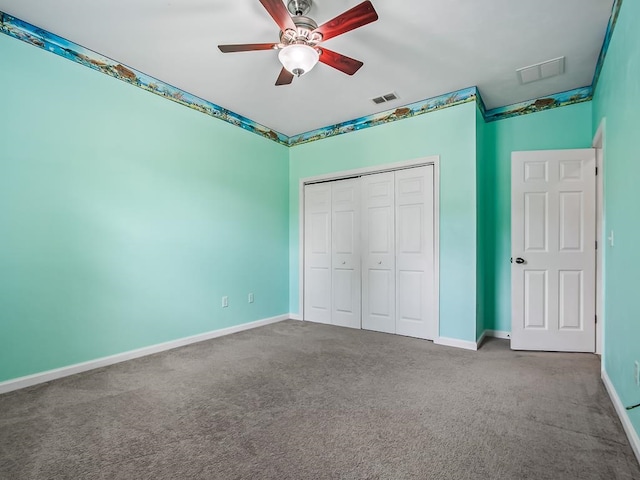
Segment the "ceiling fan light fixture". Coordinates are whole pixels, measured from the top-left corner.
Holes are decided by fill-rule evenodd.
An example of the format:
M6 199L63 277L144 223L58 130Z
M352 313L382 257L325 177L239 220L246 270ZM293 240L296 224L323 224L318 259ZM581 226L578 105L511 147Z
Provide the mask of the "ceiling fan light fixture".
M280 61L286 70L298 77L307 73L316 65L319 59L319 54L317 50L309 45L301 44L292 44L281 49L278 56Z

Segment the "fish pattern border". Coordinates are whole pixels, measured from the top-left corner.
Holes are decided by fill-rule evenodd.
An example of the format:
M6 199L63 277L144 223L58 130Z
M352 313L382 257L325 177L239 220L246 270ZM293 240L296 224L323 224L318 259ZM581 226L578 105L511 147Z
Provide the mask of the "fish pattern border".
M195 96L180 89L40 28L0 11L0 32L155 94L274 141L282 145L290 147L421 115L469 102L475 101L486 122L490 122L584 102L591 100L606 56L623 0L614 0L611 15L591 85L503 107L487 110L477 87L470 87L403 106L296 135L290 137L218 105Z

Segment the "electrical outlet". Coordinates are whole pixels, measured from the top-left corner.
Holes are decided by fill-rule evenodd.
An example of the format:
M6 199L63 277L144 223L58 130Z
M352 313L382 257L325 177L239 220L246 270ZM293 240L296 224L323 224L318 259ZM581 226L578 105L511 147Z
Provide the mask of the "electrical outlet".
M640 362L636 360L634 363L634 379L636 386L640 387Z
M253 293L249 293L248 296L248 303L254 303L254 295Z
M223 296L222 299L222 306L223 308L227 308L228 306L228 296Z

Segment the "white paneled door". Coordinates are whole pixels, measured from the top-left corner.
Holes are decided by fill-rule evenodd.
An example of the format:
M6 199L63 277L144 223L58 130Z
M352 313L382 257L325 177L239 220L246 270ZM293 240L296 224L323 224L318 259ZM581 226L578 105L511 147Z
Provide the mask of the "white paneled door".
M360 256L360 179L356 178L331 182L332 212L332 261L332 308L331 323L341 326L361 329L361 279Z
M310 321L322 323L331 323L332 307L331 291L332 287L332 262L331 257L332 243L331 239L332 187L330 183L305 186L304 205L304 275L305 279L304 298L304 318Z
M438 334L432 308L435 300L433 296L434 288L434 244L433 225L434 221L433 166L424 166L395 172L396 238L396 288L397 292L396 311L396 334L415 337L434 339Z
M512 157L512 327L511 348L519 350L595 352L595 264L596 258L595 149L575 150L513 152Z
M362 177L362 282L362 329L391 333L396 333L396 308L395 222L395 172L385 172Z

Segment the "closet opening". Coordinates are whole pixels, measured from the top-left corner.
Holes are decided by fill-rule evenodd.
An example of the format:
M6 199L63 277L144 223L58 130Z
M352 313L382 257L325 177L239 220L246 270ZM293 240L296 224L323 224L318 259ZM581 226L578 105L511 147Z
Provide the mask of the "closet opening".
M413 161L304 179L300 183L300 310L303 320L346 327L371 330L433 340L439 337L438 293L439 187L438 156Z

